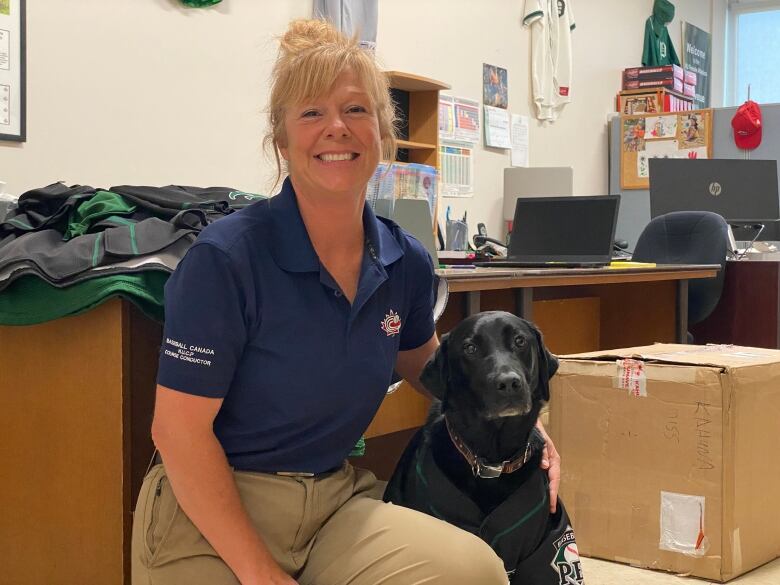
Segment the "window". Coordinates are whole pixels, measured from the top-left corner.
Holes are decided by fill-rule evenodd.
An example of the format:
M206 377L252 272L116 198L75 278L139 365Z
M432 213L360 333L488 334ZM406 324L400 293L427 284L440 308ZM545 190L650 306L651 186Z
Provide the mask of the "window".
M748 87L750 87L750 99L760 103L780 102L780 0L730 0L729 5L727 67L725 105L739 105L748 98Z

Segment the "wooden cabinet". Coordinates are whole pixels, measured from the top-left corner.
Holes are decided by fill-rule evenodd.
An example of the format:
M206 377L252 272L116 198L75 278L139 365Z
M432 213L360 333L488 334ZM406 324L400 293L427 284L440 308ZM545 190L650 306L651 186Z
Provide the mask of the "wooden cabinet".
M435 80L407 73L388 71L392 96L398 110L400 121L397 161L430 165L439 168L438 107L440 90L450 89L449 85Z
M695 344L717 343L776 349L780 349L780 260L744 260L730 261L726 264L723 290L718 304L713 311L705 320L690 327Z
M153 450L150 434L161 327L125 300L114 299L86 313L31 326L0 326L0 427L4 433L0 445L0 583L19 585L80 584L129 585L131 513Z

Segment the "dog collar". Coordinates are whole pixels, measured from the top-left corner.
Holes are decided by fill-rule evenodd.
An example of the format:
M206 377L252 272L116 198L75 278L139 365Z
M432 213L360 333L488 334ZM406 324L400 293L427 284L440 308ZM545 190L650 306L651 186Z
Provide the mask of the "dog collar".
M511 473L519 469L527 462L530 455L531 441L528 442L522 455L514 459L497 464L490 464L470 450L461 437L452 428L446 415L444 419L450 437L454 445L467 461L471 467L475 477L490 479L497 478L506 473Z

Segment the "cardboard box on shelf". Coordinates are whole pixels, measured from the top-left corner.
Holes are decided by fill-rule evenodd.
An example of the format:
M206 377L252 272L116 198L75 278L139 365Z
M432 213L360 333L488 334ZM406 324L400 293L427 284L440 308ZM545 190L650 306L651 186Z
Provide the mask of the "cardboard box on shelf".
M693 99L665 89L652 89L624 90L618 93L616 100L616 108L619 113L626 114L687 111L693 109Z
M550 432L563 459L561 495L574 522L580 554L725 582L780 555L780 460L776 448L780 435L780 351L749 347L660 344L560 357L560 368L551 385Z
M623 69L623 80L670 78L684 79L684 71L680 66L674 65L666 65L662 66L634 67Z
M696 85L697 81L697 73L691 70L685 70L683 79L684 83L692 85Z
M660 79L646 79L624 80L623 85L623 90L630 89L665 88L682 93L684 84L681 78L662 78Z

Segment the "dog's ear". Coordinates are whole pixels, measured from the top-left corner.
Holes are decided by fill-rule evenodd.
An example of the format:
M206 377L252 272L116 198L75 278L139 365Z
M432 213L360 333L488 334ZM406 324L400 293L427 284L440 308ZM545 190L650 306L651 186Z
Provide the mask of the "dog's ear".
M558 359L548 351L544 343L541 332L534 326L531 326L537 341L539 361L538 368L538 386L541 396L544 401L549 401L550 396L549 387L549 381L557 371L559 366Z
M443 402L446 396L446 391L449 384L448 351L448 334L444 334L441 339L439 346L434 354L428 361L424 367L420 376L420 380L427 390L436 398Z

